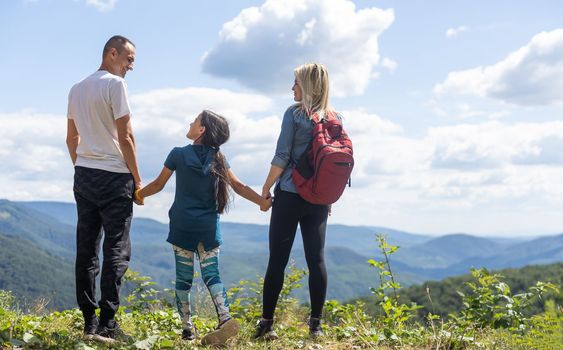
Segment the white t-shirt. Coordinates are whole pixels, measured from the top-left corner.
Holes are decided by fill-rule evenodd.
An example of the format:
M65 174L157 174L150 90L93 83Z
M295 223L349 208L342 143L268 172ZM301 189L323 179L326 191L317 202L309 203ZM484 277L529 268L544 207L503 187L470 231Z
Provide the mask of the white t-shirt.
M68 100L68 118L73 120L80 136L80 141L77 148L77 155L76 166L80 166L120 173L130 173L122 154L119 144L115 120L127 115L132 116L127 96L127 86L124 79L101 69L73 86L70 91Z

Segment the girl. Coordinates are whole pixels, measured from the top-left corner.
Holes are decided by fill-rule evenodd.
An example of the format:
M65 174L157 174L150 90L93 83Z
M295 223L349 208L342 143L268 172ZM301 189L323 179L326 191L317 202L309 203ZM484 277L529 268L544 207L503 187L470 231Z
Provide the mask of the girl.
M196 331L191 321L190 300L190 290L192 285L194 270L194 254L198 256L203 279L210 293L218 315L219 321L217 329L202 339L203 344L224 344L228 338L234 336L239 330L239 323L231 317L224 287L219 274L218 258L220 246L222 242L220 233L219 216L227 210L230 195L228 186L232 187L237 194L259 205L262 211L267 211L271 205L271 199L266 199L241 182L229 168L229 164L218 148L229 139L229 127L225 118L211 111L203 110L190 125L186 138L193 140L193 144L174 148L167 157L160 175L152 182L135 193L136 200L142 203L144 198L161 191L174 171L176 171L176 189L174 202L169 212L170 222L170 229L167 241L173 245L176 265L175 299L183 324L182 338L190 340L195 339Z
M313 63L300 66L294 70L295 79L293 87L294 99L297 103L288 108L284 115L275 155L271 163L271 168L263 186L262 197L270 198L270 188L277 182L274 192L275 198L272 210L269 232L269 242L270 256L264 281L263 304L263 314L256 331L255 338L275 339L277 336L273 329L273 319L278 298L283 285L284 273L296 233L297 225L300 226L309 273L309 285L311 308L309 323L310 336L315 337L322 335L321 320L322 310L326 296L327 276L324 258L324 248L327 219L331 206L311 204L298 196L291 174L293 165L296 164L311 142L314 123L312 117L315 113L321 118L335 117L342 119L329 107L328 100L329 81L327 69L322 65Z

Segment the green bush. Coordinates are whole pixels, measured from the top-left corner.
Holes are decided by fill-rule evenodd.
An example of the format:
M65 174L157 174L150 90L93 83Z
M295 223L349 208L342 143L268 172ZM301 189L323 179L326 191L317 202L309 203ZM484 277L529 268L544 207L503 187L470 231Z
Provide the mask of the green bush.
M486 269L470 269L475 281L466 283L470 290L469 294L458 292L462 298L464 307L458 316L452 316L460 326L474 325L478 327L505 328L513 332L524 332L527 328L530 320L525 314L525 310L531 306L535 300L550 292L558 292L558 287L551 283L537 282L535 286L530 287L527 292L514 295L512 294L509 286L501 280L502 276L498 274L492 274Z
M276 314L276 329L281 338L270 343L251 340L255 323L261 316L263 280L243 281L228 291L232 313L241 323L241 333L229 344L229 348L237 350L294 349L324 349L339 350L362 349L435 349L439 350L482 349L500 350L559 349L563 341L563 322L561 306L557 304L560 294L553 296L552 292L557 293L559 286L555 284L538 282L522 293L513 294L502 276L480 269L472 270L471 280L467 281L460 295L464 308L447 319L439 315L428 314L424 322L420 322L416 316L419 305L402 302L401 295L403 290L393 274L391 260L398 247L387 244L384 236L377 236L377 242L383 257L381 261L371 260L366 263L377 269L374 281L372 306L363 301L343 304L333 300L326 301L324 314L325 336L315 340L309 339L306 321L309 313L309 306L300 304L292 293L298 288L306 272L291 266L285 279ZM181 341L181 320L174 307L170 290L159 290L149 278L130 271L125 278L132 291L124 297L123 306L116 316L123 329L136 340L131 344L122 344L111 348L118 349L199 349L197 342ZM39 306L25 313L18 307L12 293L0 290L0 349L107 349L103 344L82 341L82 316L78 309L47 313ZM195 291L199 309L193 319L200 336L214 329L216 325L215 312L207 291ZM545 311L532 316L526 310L537 303L537 298L548 298ZM377 314L371 315L365 311L369 306L377 308Z

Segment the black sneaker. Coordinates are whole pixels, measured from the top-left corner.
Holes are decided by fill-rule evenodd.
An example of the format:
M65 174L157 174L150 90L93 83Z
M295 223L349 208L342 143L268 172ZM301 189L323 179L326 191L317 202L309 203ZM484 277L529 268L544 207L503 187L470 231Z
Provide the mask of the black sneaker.
M261 319L257 325L257 327L254 335L253 338L256 339L273 340L278 339L278 335L276 333L273 328L273 324L274 320L273 319L267 320L269 319Z
M321 319L319 318L315 318L311 317L308 322L309 328L309 333L311 338L316 338L322 336L323 336L323 332L321 324Z
M189 324L185 326L182 332L182 339L187 340L194 340L196 337L197 333L195 327L191 324Z
M101 342L109 344L113 344L117 342L126 343L130 343L134 340L130 336L123 332L123 330L119 327L118 323L112 320L105 326L99 325L95 335L93 339Z
M94 315L95 316L85 318L84 320L84 324L83 337L85 340L92 340L96 332L99 322L98 318Z

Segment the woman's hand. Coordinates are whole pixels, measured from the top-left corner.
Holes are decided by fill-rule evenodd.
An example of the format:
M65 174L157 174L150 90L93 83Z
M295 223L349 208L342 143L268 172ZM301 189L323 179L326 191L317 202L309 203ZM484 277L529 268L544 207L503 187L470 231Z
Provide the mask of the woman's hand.
M260 210L264 212L267 212L271 207L273 203L273 198L271 197L269 198L265 198L263 199L261 204L260 205Z
M268 199L272 197L270 192L269 188L265 187L263 187L261 196L265 199Z

